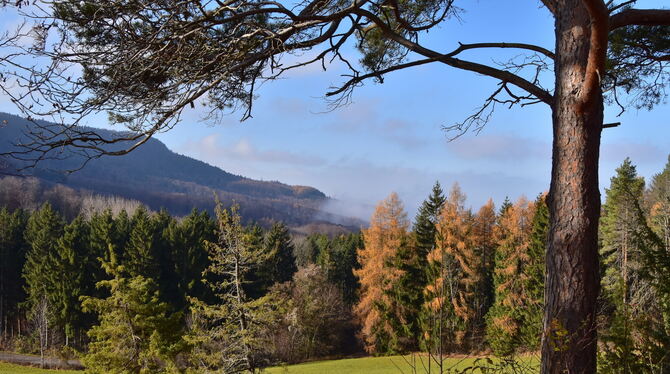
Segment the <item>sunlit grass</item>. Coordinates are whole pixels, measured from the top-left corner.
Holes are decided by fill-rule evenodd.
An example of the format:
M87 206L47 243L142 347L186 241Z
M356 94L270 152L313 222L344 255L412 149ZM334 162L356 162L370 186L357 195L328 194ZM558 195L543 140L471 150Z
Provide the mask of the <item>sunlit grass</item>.
M17 365L1 362L0 363L0 373L3 374L83 374L83 371L63 370L49 370Z
M415 374L428 373L428 360L426 356L413 355L407 356L372 357L362 358L320 361L267 369L266 372L270 374L335 374L339 373L346 374ZM466 369L486 366L490 368L497 367L501 370L491 371L492 372L529 373L539 372L538 360L534 357L526 357L518 359L519 365L516 370L499 368L499 360L493 360L470 358L448 358L444 360L443 368L446 372L457 373ZM431 365L430 373L439 373L434 361ZM482 373L479 369L468 373Z
M413 355L409 356L369 357L360 358L319 361L293 365L269 368L263 372L270 374L416 374L428 373L428 358L423 355ZM445 358L443 367L447 373L459 373L466 369L487 366L497 366L497 360L478 359L470 357L464 358ZM63 370L48 370L5 363L0 362L0 374L83 374L83 371ZM527 374L539 372L538 358L533 356L518 359L523 369L509 370L502 369L488 372L505 373L520 373ZM431 365L431 373L438 373L439 371L434 361ZM482 373L481 369L467 372L470 373Z

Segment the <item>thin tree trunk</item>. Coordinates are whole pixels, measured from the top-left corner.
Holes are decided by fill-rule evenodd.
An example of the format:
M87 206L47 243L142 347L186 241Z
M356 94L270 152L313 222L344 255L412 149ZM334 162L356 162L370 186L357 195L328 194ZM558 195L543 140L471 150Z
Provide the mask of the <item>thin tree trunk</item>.
M603 114L602 94L599 88L592 93L598 96L584 105L582 90L586 89L584 84L590 47L590 20L581 0L563 0L556 14L556 60L555 64L556 86L552 120L554 136L551 186L548 200L550 211L551 226L548 245L546 269L544 330L542 342L542 374L568 373L573 374L595 373L597 340L596 323L596 301L599 290L599 271L597 238L600 209L600 195L598 187L598 163Z

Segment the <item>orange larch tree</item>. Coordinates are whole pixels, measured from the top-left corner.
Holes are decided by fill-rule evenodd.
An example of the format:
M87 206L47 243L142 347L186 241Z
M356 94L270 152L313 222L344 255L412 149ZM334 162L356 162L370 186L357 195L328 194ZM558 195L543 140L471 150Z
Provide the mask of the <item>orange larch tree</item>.
M464 207L465 196L455 183L442 209L437 227L436 248L427 255L430 269L429 281L426 290L426 307L429 320L435 320L428 334L432 340L428 345L445 348L445 341L453 345L446 345L446 350L467 349L471 341L476 312L476 302L478 295L478 287L483 279L481 275L481 257L475 252L476 244L474 238L474 218L471 212Z
M361 268L355 271L355 275L359 278L361 286L360 302L354 307L354 312L363 327L361 333L365 343L365 349L369 352L388 352L394 348L388 345L396 333L388 316L393 305L390 294L394 284L401 275L401 271L392 266L392 262L400 248L408 244L409 234L409 222L402 203L396 193L392 193L389 197L378 204L371 218L370 227L363 231L364 248L357 250L358 258Z

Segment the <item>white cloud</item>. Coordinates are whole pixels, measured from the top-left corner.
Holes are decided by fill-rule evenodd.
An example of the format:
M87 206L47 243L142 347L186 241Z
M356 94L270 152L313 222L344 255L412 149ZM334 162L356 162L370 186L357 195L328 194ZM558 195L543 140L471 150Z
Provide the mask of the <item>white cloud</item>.
M336 213L349 215L368 220L375 204L393 192L397 192L404 202L410 218L413 218L422 201L428 196L435 181L439 180L446 192L454 182L458 182L468 197L468 204L477 209L491 197L499 205L506 196L514 199L523 194L531 198L548 189L549 183L532 177L518 177L499 172L481 172L475 171L453 172L446 171L438 172L415 168L407 168L375 165L364 160L350 160L328 165L315 173L305 173L301 175L300 183L310 185L320 189L337 200L328 208Z
M634 164L651 162L655 163L666 158L667 154L658 147L650 143L640 143L634 142L616 141L618 142L605 143L602 145L601 152L601 160L604 162L621 163L628 156Z
M197 158L213 164L221 166L231 161L241 161L246 163L285 164L303 166L315 166L322 165L325 161L321 158L317 156L296 153L287 151L277 150L262 150L253 145L248 139L242 138L231 144L222 144L219 140L219 134L212 134L195 141L189 141L180 146L178 151L193 155Z
M457 156L464 159L470 160L515 161L534 160L538 159L543 160L549 160L551 156L551 144L545 141L517 136L505 135L488 135L468 136L463 136L453 141L447 143L447 148Z

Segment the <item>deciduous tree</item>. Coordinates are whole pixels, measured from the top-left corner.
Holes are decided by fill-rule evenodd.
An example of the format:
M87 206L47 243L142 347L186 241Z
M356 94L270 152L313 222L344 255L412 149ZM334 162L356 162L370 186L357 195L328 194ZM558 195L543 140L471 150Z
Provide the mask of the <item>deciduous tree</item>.
M425 293L426 306L429 317L437 316L436 322L429 318L427 322L429 338L429 347L444 346L448 351L468 349L472 344L476 311L475 301L477 297L478 287L481 283L481 258L475 251L474 222L472 213L464 207L465 197L458 184L454 184L442 208L436 227L436 247L428 254L429 270L428 284Z
M397 333L391 319L397 317L390 291L403 272L391 265L399 250L408 244L408 233L409 223L401 201L396 193L392 194L378 204L371 218L369 229L363 230L364 247L358 250L358 258L361 268L354 271L361 284L360 300L354 308L354 312L362 326L362 334L365 341L365 347L368 352L379 353L392 352L399 349L397 345Z

